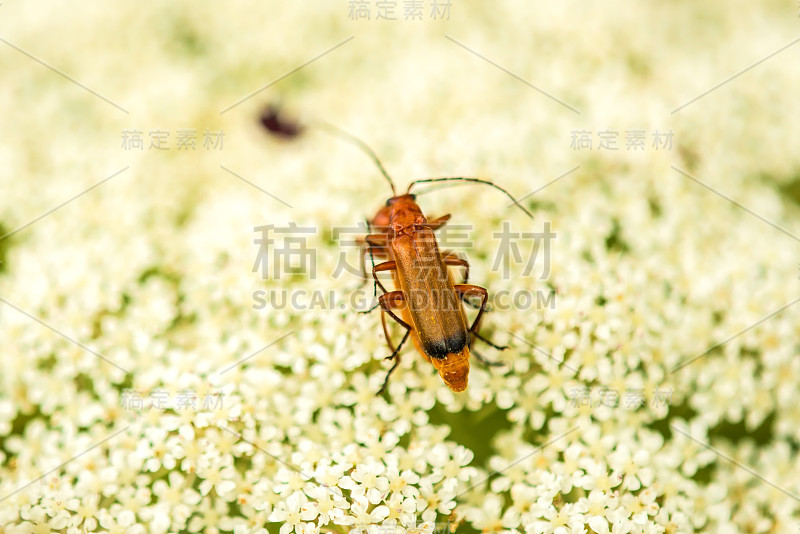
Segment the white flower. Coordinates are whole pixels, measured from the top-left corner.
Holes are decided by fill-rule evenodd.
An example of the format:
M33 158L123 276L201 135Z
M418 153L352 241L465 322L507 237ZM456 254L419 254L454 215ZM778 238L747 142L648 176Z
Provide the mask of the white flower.
M3 129L0 158L0 334L5 343L0 381L0 532L234 533L239 534L345 532L432 534L437 529L580 533L791 532L800 506L783 492L799 492L800 391L796 309L790 306L797 280L797 250L786 241L799 232L800 129L793 127L800 74L777 56L723 89L688 103L667 123L662 103L702 93L756 55L779 49L787 12L775 2L739 2L734 10L683 1L670 15L644 1L614 11L587 4L587 24L575 24L563 2L540 3L533 18L521 1L491 4L501 26L491 50L545 50L528 76L557 71L548 90L581 114L577 124L558 103L536 107L536 124L525 120L539 95L491 76L466 79L459 48L440 47L441 32L418 32L400 47L389 31L369 37L374 54L354 66L347 51L316 62L302 91L296 73L280 83L287 93L286 118L301 117L303 135L282 142L254 133L273 94L265 92L219 114L265 81L251 57L305 58L309 31L324 41L339 24L307 24L311 4L252 3L246 14L201 1L188 10L123 3L111 9L75 10L66 2L48 3L48 30L42 31L38 4L3 5L13 16L16 43L54 66L67 66L97 94L62 89L52 73L11 50L1 60L17 83L0 85L0 114L12 127ZM412 187L425 217L453 216L437 233L439 247L469 259L471 283L487 288L490 306L477 333L510 348L499 353L475 338L474 350L508 365L485 368L473 357L467 392L453 393L409 337L384 395L376 396L391 364L382 318L395 345L406 332L383 312L355 313L373 294L372 273L357 293L360 221L382 207L391 190L363 153L314 133L326 117L365 139L392 173L398 194L417 176L485 176L520 199L533 221L491 188ZM347 15L336 3L317 3L312 19L329 22ZM337 84L315 84L346 72L361 90L356 101ZM407 109L426 119L424 136L403 123ZM132 21L168 21L137 26L137 46L122 38ZM397 290L406 272L380 274L388 290ZM212 130L224 135L224 152L203 143ZM538 236L546 221L557 236L546 250ZM160 129L167 133L168 150L147 147ZM138 76L116 76L121 58L137 68ZM491 108L491 128L467 111ZM256 305L258 290L287 296ZM586 387L590 402L576 402L572 392ZM633 389L644 393L641 406L627 403ZM716 40L691 25L705 20ZM392 258L364 256L366 268ZM669 65L669 76L657 76L653 65ZM618 151L597 144L614 136ZM513 297L538 295L528 307ZM189 133L195 149L177 144ZM135 130L144 146L128 146ZM653 142L669 132L669 146ZM679 43L674 28L688 29ZM478 312L467 306L468 324Z
M206 496L200 503L199 507L196 508L195 513L188 523L188 530L191 532L208 532L211 534L218 534L221 523L224 518L227 511L227 504L221 499L213 499Z
M416 525L416 519L417 503L415 498L411 497L404 497L399 493L392 493L390 498L385 501L388 509L389 513L386 519L390 522L398 522L404 526Z
M376 462L371 462L356 466L356 467L349 476L344 476L339 483L339 487L350 490L354 498L365 497L371 504L378 504L381 500L385 498L390 487L388 479L382 475L385 469L384 463Z
M443 444L439 444L432 449L428 460L431 466L435 467L434 473L441 472L442 476L448 479L456 478L462 481L467 481L473 471L464 468L472 461L474 455L471 451L460 445L452 454L448 452L447 447Z
M145 469L154 472L159 470L162 466L167 469L173 469L176 464L176 453L179 440L177 436L169 436L166 429L156 426L152 426L146 429L147 438L139 441L136 452L137 456L145 461ZM153 409L151 413L157 413Z
M396 464L390 463L385 472L386 477L389 482L388 490L394 493L399 493L406 497L415 497L419 494L419 490L416 486L420 479L419 475L410 469L406 469L401 472ZM396 456L392 456L391 459L396 459Z
M435 521L437 513L448 516L456 505L454 498L456 497L455 486L456 488L455 480L450 484L443 484L435 488L433 481L428 477L423 477L419 484L420 490L420 494L417 498L417 510L423 511L422 517L423 521Z
M308 502L302 493L293 493L284 501L278 504L269 517L269 521L283 523L280 529L281 534L287 534L291 532L306 533L310 525L308 522L314 519L318 515L318 511L315 505Z
M609 530L609 526L607 518L608 513L616 508L618 504L618 498L613 494L610 495L600 490L592 490L589 494L584 506L585 510L584 512L587 517L587 525L598 534L608 534Z
M583 514L573 505L569 504L565 504L561 510L558 510L552 505L544 509L541 514L542 520L537 521L526 527L526 532L531 533L556 534L575 534L584 532L586 523Z
M500 496L494 495L490 495L485 500L483 504L480 508L473 508L467 511L466 517L475 528L480 529L484 532L496 532L506 529L515 529L520 526L520 514L514 508L510 508L503 514L503 500Z
M315 486L306 492L313 499L314 509L318 517L317 521L320 526L323 526L332 523L340 524L345 516L345 512L350 506L337 487Z
M390 510L386 505L372 506L368 500L363 496L356 496L350 506L350 514L342 519L340 524L347 525L352 525L358 528L380 523L389 516Z
M200 484L198 489L203 496L208 495L212 488L215 490L216 494L228 500L233 498L232 492L235 490L236 486L235 478L237 477L237 472L233 467L223 465L224 460L217 458L209 458L198 468L197 473L201 480Z
M48 516L43 508L39 507L32 507L20 511L20 517L24 520L20 525L22 532L37 534L41 532L49 532L52 530L59 530L65 528L68 524L70 517L68 512L62 511L52 517Z
M308 476L294 469L283 467L278 470L278 471L275 477L276 484L273 489L277 493L285 497L293 494L297 492L301 492L307 483Z
M615 472L624 475L623 486L627 490L635 491L641 488L644 483L645 487L653 481L653 471L650 465L650 455L648 451L641 449L632 454L630 450L626 445L622 445L613 453L609 457L609 464Z
M201 499L201 495L190 487L186 487L184 478L180 473L172 472L168 475L167 481L163 480L159 480L153 483L153 493L166 508L174 525L184 525L191 514L193 507L197 505Z
M75 527L80 526L88 531L96 528L98 523L97 518L99 511L98 505L100 496L96 495L87 496L80 500L76 499L70 500L67 504L67 508L75 512L70 521L71 526Z
M124 510L116 517L110 513L102 510L99 520L99 524L111 534L142 534L146 531L143 525L135 524L136 518L134 514L129 510Z

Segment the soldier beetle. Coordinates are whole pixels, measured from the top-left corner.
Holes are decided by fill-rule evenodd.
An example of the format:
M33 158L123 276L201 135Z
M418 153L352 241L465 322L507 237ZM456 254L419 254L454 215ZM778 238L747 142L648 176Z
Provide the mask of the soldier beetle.
M467 388L471 354L487 366L504 364L487 360L471 348L474 337L500 350L504 349L480 335L478 331L488 300L488 292L485 288L467 283L469 274L469 263L452 251L440 251L434 232L449 222L450 213L428 221L411 190L419 184L441 184L425 191L459 182L487 185L500 191L533 220L533 215L506 190L488 180L469 177L424 178L412 181L404 194L398 195L394 182L373 150L357 137L333 125L320 123L323 129L354 144L371 158L391 188L392 195L367 224L369 234L360 239L362 272L366 281L364 258L370 252L375 290L380 287L382 291L377 304L361 313L368 313L380 306L383 332L388 346L392 353L385 359L394 361L377 395L385 391L390 377L400 364L399 352L410 336L418 352L435 368L446 385L454 392L462 392ZM262 125L275 136L294 137L304 129L284 120L277 109L270 107L262 118ZM397 347L393 344L386 321L387 315L407 330ZM463 304L476 296L482 298L476 316L469 327ZM390 271L396 288L389 292L378 277L378 273ZM448 267L464 268L463 283L455 284ZM384 261L375 265L375 257Z
M387 344L392 352L386 359L394 361L378 394L384 391L391 375L400 363L399 353L409 336L418 352L433 365L446 385L454 392L462 392L467 388L470 356L474 354L478 360L487 365L502 365L502 363L490 362L471 349L473 336L500 350L506 348L495 345L479 334L478 329L488 301L488 291L480 286L468 284L469 263L452 251L440 251L434 232L445 225L450 218L450 213L431 220L425 217L412 191L417 184L463 182L487 185L501 191L529 216L534 218L508 191L487 180L465 177L424 178L412 181L404 194L398 195L394 182L372 149L356 137L334 126L325 125L327 130L352 142L371 158L391 187L392 195L367 224L374 231L362 238L362 273L366 251L370 253L374 283L383 290L377 305L361 313L368 313L380 305L382 325ZM482 298L476 317L469 327L462 303L475 296ZM391 339L386 321L387 315L407 330L396 348ZM391 272L395 289L388 292L378 276L378 272ZM463 283L455 284L447 267L461 267L465 270ZM375 257L384 260L376 266Z

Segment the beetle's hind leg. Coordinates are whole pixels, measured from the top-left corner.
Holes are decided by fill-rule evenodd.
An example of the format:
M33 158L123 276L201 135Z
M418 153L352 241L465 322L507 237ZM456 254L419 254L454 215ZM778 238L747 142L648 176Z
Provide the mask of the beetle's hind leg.
M505 366L507 362L491 360L487 359L472 347L472 341L475 340L471 338L470 343L470 353L475 356L478 361L487 367L496 367ZM500 351L506 350L509 346L503 346L495 344L487 338L483 336L476 331L472 331L471 335L496 349Z
M481 297L481 303L478 314L469 329L469 333L476 338L499 350L503 350L508 347L497 345L487 339L479 334L478 330L488 299L488 291L484 288L478 286L465 284L454 285L456 291L464 302L468 302L467 298L473 295L477 295ZM487 366L505 366L506 362L498 362L486 359L472 348L472 338L470 341L470 350L475 356L478 361Z
M485 343L498 350L502 351L508 349L508 346L505 346L497 345L488 339L481 335L476 331L475 331L471 333L478 339L479 339Z
M381 395L387 387L390 376L396 369L400 363L399 353L405 343L410 335L412 327L396 315L392 309L398 307L400 303L405 303L405 297L402 291L393 291L382 294L379 298L379 304L382 309L381 319L384 333L388 346L392 351L391 355L384 359L395 361L387 374L382 386L376 395ZM389 334L385 319L387 314L393 318L398 323L406 329L405 334L396 348L394 347Z
M407 329L406 333L395 351L389 356L384 359L393 359L394 363L387 373L384 381L381 387L376 394L376 396L383 394L387 387L389 379L391 375L396 369L400 363L399 351L409 336L411 331Z
M481 304L477 315L469 329L470 333L475 333L477 331L488 301L488 291L484 288L479 286L468 284L457 284L453 286L462 301L467 302L467 297L477 295L481 297Z
M487 367L502 367L507 365L507 362L501 361L490 360L486 358L476 351L470 347L470 353L475 356L478 361L482 364Z
M497 361L488 359L478 352L472 347L473 338L470 341L470 351L471 355L474 355L479 362L486 367L501 367L507 365L507 362L501 361ZM498 346L476 332L470 333L477 338L500 351L507 349L507 346Z

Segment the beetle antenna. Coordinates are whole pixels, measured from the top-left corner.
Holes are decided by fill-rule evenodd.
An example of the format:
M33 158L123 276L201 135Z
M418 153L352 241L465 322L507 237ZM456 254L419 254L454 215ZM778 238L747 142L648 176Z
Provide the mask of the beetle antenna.
M505 189L488 180L478 178L466 177L442 177L440 178L428 178L416 180L411 183L408 188L407 193L410 193L412 188L417 184L422 183L453 182L463 182L476 183L490 186L502 192L518 207L527 215L532 219L535 217L523 206ZM448 186L443 185L441 186L434 186L422 192L426 192ZM459 185L457 184L452 184L452 186Z
M462 182L460 183L446 183L438 185L434 185L414 192L414 196L419 196L428 194L437 190L455 187L462 185L472 185L467 182Z
M318 122L322 129L335 136L343 139L355 145L371 158L389 184L392 190L392 195L396 197L396 188L392 179L385 169L375 152L364 142L352 134L338 127L323 121Z

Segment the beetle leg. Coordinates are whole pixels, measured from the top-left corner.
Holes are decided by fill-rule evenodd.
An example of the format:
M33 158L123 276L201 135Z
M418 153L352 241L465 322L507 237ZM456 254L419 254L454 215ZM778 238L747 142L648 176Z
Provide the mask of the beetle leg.
M399 352L411 333L412 327L407 323L398 317L392 310L393 307L397 307L399 303L405 302L405 297L402 291L393 291L385 293L379 297L379 303L384 313L381 314L382 322L385 336L390 349L392 349L392 354L384 359L394 360L394 363L388 372L382 386L376 395L382 394L386 389L390 375L394 372L400 363ZM385 320L385 314L389 315L397 322L407 330L399 345L395 348L392 343L389 335Z
M479 294L482 298L480 309L469 331L472 335L499 350L505 350L507 347L496 345L478 333L479 322L485 309L488 298L488 291L484 288L473 285L454 285L455 290L461 295L462 299L470 294ZM487 359L475 351L470 347L471 351L482 364L489 366L501 366L506 364L503 362L495 362Z
M381 289L385 293L383 294L389 293L378 278L377 273L385 271L393 271L397 269L395 261L386 261L381 263L377 265L374 265L374 259L373 261L373 272L372 270L373 277L376 283Z
M479 309L481 305L477 305L472 302L465 297L467 296L462 295L461 298L462 302L470 307L470 308L475 309Z
M379 299L378 305L380 305L386 313L381 313L381 321L386 341L393 355L395 354L397 350L391 340L385 318L390 312L395 320L399 320L397 318L391 310L391 308L396 306L398 302L405 302L405 298L402 291L393 291L388 293L383 294ZM402 325L408 329L411 328L403 321L397 321ZM392 356L385 358L390 360Z
M362 257L361 259L363 267L363 256L368 249L370 255L373 271L375 267L375 259L374 261L375 252L378 252L381 257L388 257L387 250L388 242L388 238L387 234L368 234L358 241L363 241L365 248L362 249ZM373 295L377 296L377 287L381 283L376 280L377 283L374 286ZM381 285L381 289L386 293L386 289ZM371 228L369 224L368 222L368 228Z
M509 347L507 346L500 346L495 344L488 339L479 334L477 331L471 333L475 335L476 339L477 338L498 350L505 350Z
M461 257L456 253L451 251L446 250L441 252L441 257L443 262L448 266L455 266L464 268L464 278L462 284L466 284L468 280L469 274L469 262Z
M489 360L473 349L471 347L470 351L471 355L474 355L479 362L488 367L494 367L505 366L507 362Z
M478 313L469 330L471 334L476 332L486 307L488 300L488 292L486 289L479 286L468 284L457 284L453 286L455 290L463 299L465 296L477 294L483 298Z
M356 313L362 314L365 314L370 313L380 306L380 304L379 302L375 302L377 303L375 304L368 309L366 310L360 310Z
M369 234L364 236L364 240L368 245L380 247L384 247L388 245L388 238L387 234L382 233L378 234Z
M368 278L366 270L365 255L369 252L371 257L373 268L374 266L374 256L383 257L387 257L385 245L371 244L367 241L367 238L372 230L371 224L369 220L365 220L366 227L368 235L364 236L360 236L356 238L356 243L359 248L359 261L361 281L358 286L353 289L353 291L357 290L364 286L367 282Z
M357 241L360 247L359 254L360 277L361 281L353 290L353 291L357 290L361 288L366 284L368 279L367 276L365 260L365 256L368 250L372 253L372 249L367 245L363 238L359 238ZM374 257L373 260L374 263Z
M395 261L386 261L374 266L374 260L373 262L373 269L372 273L375 281L376 287L379 286L383 292L382 296L387 294L396 293L396 291L388 292L376 274L379 272L388 271L393 271L397 269ZM381 301L379 296L378 303L377 303L367 310L360 311L359 313L369 313L378 307ZM399 321L399 317L395 319Z
M389 293L380 280L377 275L378 272L396 270L396 263L393 261L385 261L375 266L374 257L372 257L372 251L371 247L370 250L373 268L372 274L374 279L374 296L377 296L377 287L381 288L383 294ZM369 313L378 307L377 303L367 310L358 311L360 313Z
M386 314L381 313L381 318L382 326L385 338L388 345L393 354L396 349L394 345L391 340L391 339L386 322Z
M373 246L368 245L361 237L358 242L364 244L360 251L360 266L362 281L350 291L355 291L363 287L367 282L367 277L365 263L365 257L368 251L369 252L372 266L374 270L375 265L375 256L383 258L388 257L388 255L385 248L381 247ZM374 290L373 295L377 297L377 290L378 282L374 282ZM368 310L368 312L374 310L377 306L377 304ZM381 286L384 291L386 290Z
M366 265L364 259L367 253L371 253L373 260L373 267L374 265L374 258L384 259L388 258L388 253L386 247L374 245L370 245L361 237L356 240L358 244L361 248L360 252L361 262L361 275L363 279L367 280Z
M391 375L396 369L400 363L400 358L395 356L395 362L387 373L384 381L380 389L376 392L376 396L381 395L385 390L388 384L389 379ZM410 333L409 329L404 336L401 342L401 346L406 340Z
M433 230L437 230L446 224L449 220L451 218L451 214L447 214L430 221L426 224Z
M396 315L392 309L393 308L398 308L400 303L405 303L405 296L402 291L397 290L385 293L379 297L379 304L384 312L391 316L395 321L405 328L410 331L413 327L407 323Z

